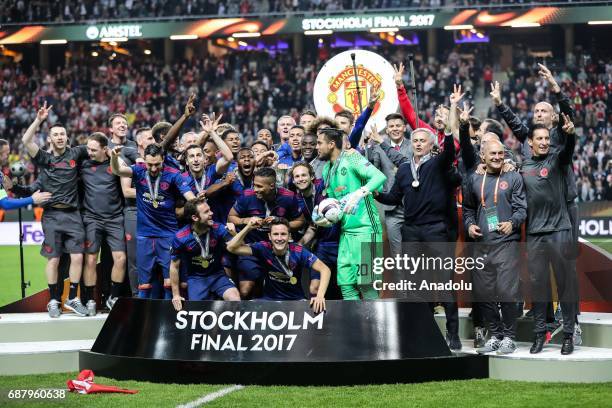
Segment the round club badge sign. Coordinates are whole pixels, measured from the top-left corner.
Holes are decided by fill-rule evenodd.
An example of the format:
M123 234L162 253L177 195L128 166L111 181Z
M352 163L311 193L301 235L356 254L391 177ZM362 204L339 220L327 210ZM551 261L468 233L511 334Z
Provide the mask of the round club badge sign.
M366 126L368 132L371 125L376 124L378 131L386 127L385 116L396 111L398 107L397 92L393 77L394 73L392 65L385 59L374 52L363 50L350 50L340 53L332 58L322 67L317 76L313 93L315 108L318 115L334 117L336 113L346 109L352 112L356 121L360 114L360 102L363 109L367 107L371 92L375 88L380 87L381 95ZM351 54L355 54L355 61L357 69L357 81L355 75Z

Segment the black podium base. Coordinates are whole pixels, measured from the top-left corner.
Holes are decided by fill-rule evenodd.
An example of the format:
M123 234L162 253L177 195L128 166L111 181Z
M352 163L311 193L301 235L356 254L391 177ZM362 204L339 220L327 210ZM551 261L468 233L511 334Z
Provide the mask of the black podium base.
M122 380L133 380L169 383L190 383L264 385L311 385L328 386L403 383L489 378L488 356L472 355L459 355L447 357L420 358L396 360L318 362L228 362L163 360L112 356L81 350L79 357L79 365L81 369L92 369L97 375Z
M123 298L118 301L106 321L90 352L80 352L80 369L93 369L96 374L118 379L132 379L162 382L236 384L339 385L430 381L488 377L488 359L482 356L452 355L427 304L393 300L363 301L328 301L325 314L314 315L305 301L268 302L264 301L225 302L216 301L186 302L183 311L176 313L169 301Z

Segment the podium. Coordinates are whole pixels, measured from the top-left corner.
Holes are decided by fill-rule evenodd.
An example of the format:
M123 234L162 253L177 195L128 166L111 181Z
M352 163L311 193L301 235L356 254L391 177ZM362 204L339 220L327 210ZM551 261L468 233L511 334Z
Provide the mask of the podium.
M79 357L79 369L92 369L98 375L124 380L129 379L159 382L227 384L342 385L411 382L479 378L488 378L488 360L486 356L454 354L450 352L427 304L397 300L353 301L328 301L326 313L315 315L306 301L247 301L235 302L213 301L185 302L183 310L177 314L169 301L121 298L114 307L90 351L81 351Z

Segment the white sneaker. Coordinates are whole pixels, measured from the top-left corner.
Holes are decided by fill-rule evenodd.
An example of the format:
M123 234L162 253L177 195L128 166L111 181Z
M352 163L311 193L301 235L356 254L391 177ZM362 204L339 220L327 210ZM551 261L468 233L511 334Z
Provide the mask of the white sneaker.
M492 352L498 350L501 344L501 340L494 336L493 336L485 343L484 347L480 348L476 350L479 354Z
M80 298L76 297L75 298L67 300L64 304L64 308L65 307L80 316L87 316L88 314L88 310L81 302Z
M48 302L47 307L47 309L50 317L53 318L59 318L62 312L61 307L61 303L54 299L52 299Z
M118 297L115 297L109 296L106 301L106 306L107 306L109 310L113 310L112 309L117 301L118 299Z
M580 325L577 323L576 322L574 329L573 338L573 342L575 346L580 346L582 343L582 331Z
M497 349L497 354L509 354L513 353L516 349L516 345L512 339L508 337L504 337L499 346L498 351Z
M88 311L88 316L96 316L97 310L97 306L96 302L92 299L91 299L87 302L86 307Z

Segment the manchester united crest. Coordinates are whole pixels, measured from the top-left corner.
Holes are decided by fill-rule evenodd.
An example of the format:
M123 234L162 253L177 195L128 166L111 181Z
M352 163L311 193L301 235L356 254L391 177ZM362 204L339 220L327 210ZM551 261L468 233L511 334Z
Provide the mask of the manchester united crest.
M378 89L381 85L382 79L380 75L373 72L362 65L358 65L356 70L357 74L357 80L355 80L355 69L351 66L347 66L337 75L332 77L329 82L329 93L327 99L335 113L346 109L352 112L356 119L360 113L360 107L365 108L368 104L372 89ZM377 112L381 104L385 97L383 90L380 97L373 110L373 114Z
M356 120L359 116L362 109L366 109L372 90L380 88L380 97L374 107L367 128L375 123L378 129L384 129L386 124L384 117L388 114L397 110L398 104L395 85L393 81L393 68L389 62L374 52L362 50L351 50L339 54L330 59L320 70L316 79L313 94L316 111L319 115L334 117L336 113L345 110L352 112ZM351 58L351 54L355 54L355 67Z

